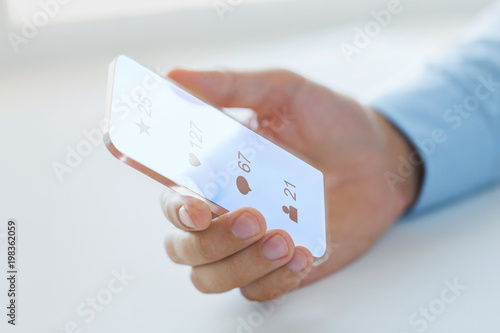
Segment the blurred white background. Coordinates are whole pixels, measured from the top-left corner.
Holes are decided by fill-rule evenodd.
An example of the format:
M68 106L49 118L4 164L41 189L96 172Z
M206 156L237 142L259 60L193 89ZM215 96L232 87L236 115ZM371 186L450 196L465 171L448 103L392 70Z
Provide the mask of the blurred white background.
M400 0L403 10L349 63L340 50L341 43L353 43L356 28L362 28L373 19L371 12L388 8L388 0L219 0L120 1L112 0L60 0L45 22L41 12L49 0L0 0L0 229L10 217L19 222L19 316L16 328L6 324L5 315L0 311L0 332L142 332L420 332L409 320L413 313L439 299L446 282L456 279L467 288L422 330L428 332L500 332L497 311L500 306L498 254L500 250L497 202L500 198L498 188L435 212L396 225L368 255L337 274L286 296L280 303L248 303L236 290L222 295L202 295L189 282L189 268L173 265L163 252L163 241L168 225L159 208L160 185L114 159L100 142L59 180L53 169L54 162L64 163L70 151L86 140L86 133L98 131L104 112L108 63L118 54L126 54L164 73L175 66L201 68L228 67L240 69L287 68L365 101L408 78L425 62L453 43L463 29L490 0ZM89 321L76 311L92 297L103 296L114 273L123 270L136 277ZM5 304L4 262L0 262L0 304ZM27 21L43 23L29 37L23 36ZM9 40L15 34L23 38L16 49ZM215 8L226 8L222 16Z

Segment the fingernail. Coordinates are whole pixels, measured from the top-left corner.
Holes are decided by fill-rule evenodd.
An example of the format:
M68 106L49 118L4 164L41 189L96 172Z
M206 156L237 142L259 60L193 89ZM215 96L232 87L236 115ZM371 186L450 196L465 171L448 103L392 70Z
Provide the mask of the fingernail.
M283 257L288 254L288 246L284 238L280 235L276 235L265 241L262 247L262 252L264 256L269 260L275 260Z
M232 231L235 236L240 239L244 240L252 237L256 235L260 232L260 226L257 220L249 213L244 213L235 220L232 225Z
M187 211L185 205L183 205L179 210L179 215L182 225L183 223L186 227L191 228L197 229L191 217Z
M303 254L303 252L297 250L290 261L287 265L288 269L294 273L298 273L305 269L308 265L308 261L307 257Z

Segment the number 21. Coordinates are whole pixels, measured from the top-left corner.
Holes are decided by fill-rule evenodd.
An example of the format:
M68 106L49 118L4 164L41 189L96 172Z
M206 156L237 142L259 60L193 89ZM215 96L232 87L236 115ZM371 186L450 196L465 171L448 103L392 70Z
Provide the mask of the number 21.
M294 185L290 183L285 180L284 181L287 187L284 190L285 195L287 196L291 196L294 201L296 201L296 193L291 191L288 187L289 186L290 186L294 188L296 187Z

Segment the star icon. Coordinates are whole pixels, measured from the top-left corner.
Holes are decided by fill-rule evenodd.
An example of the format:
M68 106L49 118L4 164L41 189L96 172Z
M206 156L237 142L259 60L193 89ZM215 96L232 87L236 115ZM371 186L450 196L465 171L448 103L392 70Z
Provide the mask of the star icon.
M144 123L142 119L141 119L140 123L134 123L139 127L140 131L140 134L145 133L149 136L150 136L149 131L149 129L152 127L145 124Z

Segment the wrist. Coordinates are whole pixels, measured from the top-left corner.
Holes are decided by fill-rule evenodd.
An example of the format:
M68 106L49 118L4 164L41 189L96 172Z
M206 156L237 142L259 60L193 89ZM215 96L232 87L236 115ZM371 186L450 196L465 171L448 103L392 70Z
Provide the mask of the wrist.
M419 194L423 175L423 163L417 150L403 133L390 121L383 115L375 110L370 109L378 129L379 133L382 154L385 161L385 166L384 176L391 191L398 196L403 206L402 208L404 212L411 207L417 199Z

